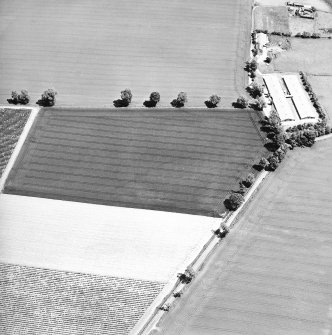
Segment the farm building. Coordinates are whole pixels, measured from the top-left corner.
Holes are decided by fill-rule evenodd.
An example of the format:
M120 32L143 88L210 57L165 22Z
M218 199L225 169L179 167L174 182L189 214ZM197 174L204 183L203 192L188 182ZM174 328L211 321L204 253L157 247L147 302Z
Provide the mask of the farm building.
M278 76L271 74L273 75L265 75L263 78L269 94L272 98L273 104L282 122L285 121L295 121L296 118L286 97L287 93L283 89L279 80Z
M294 102L295 107L301 119L317 119L318 115L315 109L311 103L309 97L304 90L301 84L297 75L283 75L283 79L287 88L291 95Z
M310 100L309 96L305 91L296 74L286 74L280 76L276 74L268 74L263 76L263 78L269 94L272 98L273 104L282 122L290 121L295 122L299 122L307 120L316 121L318 120L318 115Z

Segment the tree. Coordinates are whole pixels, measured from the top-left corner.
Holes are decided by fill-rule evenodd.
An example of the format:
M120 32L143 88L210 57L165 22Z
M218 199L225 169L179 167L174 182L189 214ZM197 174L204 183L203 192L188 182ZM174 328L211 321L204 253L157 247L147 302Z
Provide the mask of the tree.
M312 35L308 32L304 31L301 36L303 38L310 38L311 36Z
M232 193L224 202L225 207L228 209L233 211L239 208L242 203L244 202L244 198L241 194L237 193Z
M272 155L269 158L269 166L270 170L274 171L275 170L276 170L279 165L279 160L276 156Z
M10 103L14 104L18 104L19 102L19 93L18 95L17 91L12 91L11 94L11 99L6 100Z
M150 101L154 102L156 105L160 100L160 96L159 92L152 92L150 95Z
M51 89L47 89L42 95L40 100L37 103L41 105L46 107L50 106L54 106L56 100L55 95L56 97L57 93L55 90Z
M275 138L274 136L273 142L276 146L278 148L285 143L285 138L283 133L276 133Z
M184 106L187 101L187 94L185 92L181 92L177 95L179 96L171 102L171 105L174 107L180 108Z
M149 100L144 101L143 105L146 107L147 107L151 108L156 107L157 104L160 100L160 96L159 92L152 92L150 95L150 96Z
M130 89L126 88L125 90L121 91L121 100L127 103L128 103L128 106L131 102L132 98L132 93Z
M262 157L259 162L258 165L263 169L265 169L266 165L267 167L269 163L268 160L264 157Z
M240 96L237 100L235 104L236 107L243 108L247 108L249 104L249 103L248 99L244 98L246 97Z
M244 186L248 187L247 188L251 186L255 180L255 177L253 173L249 173L247 177L243 182Z
M258 66L258 64L256 60L254 59L249 62L249 66L251 70L251 71L255 72L257 70Z
M11 94L11 98L6 100L9 102L7 103L16 104L22 104L24 105L29 103L30 99L29 95L27 90L21 90L21 92L19 93L16 91L12 91Z
M264 98L263 97L259 97L259 98L255 100L254 104L256 109L261 111L262 110L266 107L266 103Z
M247 87L247 89L250 94L253 98L260 97L263 95L264 90L262 86L256 82L253 82L252 84Z
M118 99L113 101L113 105L118 108L124 107L128 107L132 100L132 94L131 90L127 88L128 89L124 89L126 90L121 91L121 99Z
M279 162L280 162L285 158L286 154L286 153L281 147L275 151L274 155L278 158Z
M214 94L210 96L209 100L208 100L205 102L206 106L210 108L214 108L217 107L217 106L220 102L221 101L221 97L216 94Z
M29 103L30 99L29 95L27 90L21 90L21 92L18 97L19 103L23 104L24 105Z

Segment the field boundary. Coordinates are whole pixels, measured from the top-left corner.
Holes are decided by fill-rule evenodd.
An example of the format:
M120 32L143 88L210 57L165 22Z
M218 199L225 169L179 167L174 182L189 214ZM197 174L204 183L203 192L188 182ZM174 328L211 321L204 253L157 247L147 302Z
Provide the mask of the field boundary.
M9 160L0 178L0 192L1 194L3 190L8 176L18 157L22 147L34 122L39 112L40 108L35 107L9 106L1 105L0 108L3 109L7 109L11 110L20 109L20 110L25 109L30 110L30 114L22 132Z
M315 139L316 143L318 141L327 140L332 138L332 134L327 134L329 135L319 136L321 137L316 137Z
M162 320L165 315L164 311L159 308L166 305L171 306L176 303L176 298L173 297L173 293L181 291L182 292L186 291L190 286L181 283L179 279L177 279L167 285L160 295L165 293L167 289L172 288L171 289L164 298L157 301L149 308L150 316L146 313L133 329L130 335L148 335L156 328L158 323ZM221 219L220 230L224 224L229 230L233 228L239 215L246 209L246 205L250 202L257 192L262 183L270 173L267 171L262 171L246 195L244 196L245 200L236 211L228 213L225 218ZM222 242L213 231L210 238L204 245L193 260L186 268L192 270L196 273L202 269L210 257Z

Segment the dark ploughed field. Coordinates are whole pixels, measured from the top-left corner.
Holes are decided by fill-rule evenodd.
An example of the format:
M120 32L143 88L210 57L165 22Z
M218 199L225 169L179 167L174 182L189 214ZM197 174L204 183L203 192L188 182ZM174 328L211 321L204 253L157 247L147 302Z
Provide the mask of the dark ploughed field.
M257 126L258 116L254 111L218 110L182 110L168 109L152 110L58 109L42 109L33 127L7 182L5 193L51 198L116 206L140 208L211 216L215 216L222 207L223 198L229 191L238 187L239 178L246 176L255 160L259 159L265 150Z

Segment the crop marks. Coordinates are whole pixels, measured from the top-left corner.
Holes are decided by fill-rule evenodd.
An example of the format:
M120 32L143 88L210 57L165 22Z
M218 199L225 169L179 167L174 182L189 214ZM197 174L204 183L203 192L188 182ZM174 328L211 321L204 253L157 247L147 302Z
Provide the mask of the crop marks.
M135 110L91 110L69 109L46 109L42 111L23 148L16 164L10 174L4 191L8 193L126 207L141 208L211 216L215 215L226 194L235 187L238 181L264 150L261 138L252 123L258 121L258 115L251 111L219 110L178 110L168 109L155 111Z

